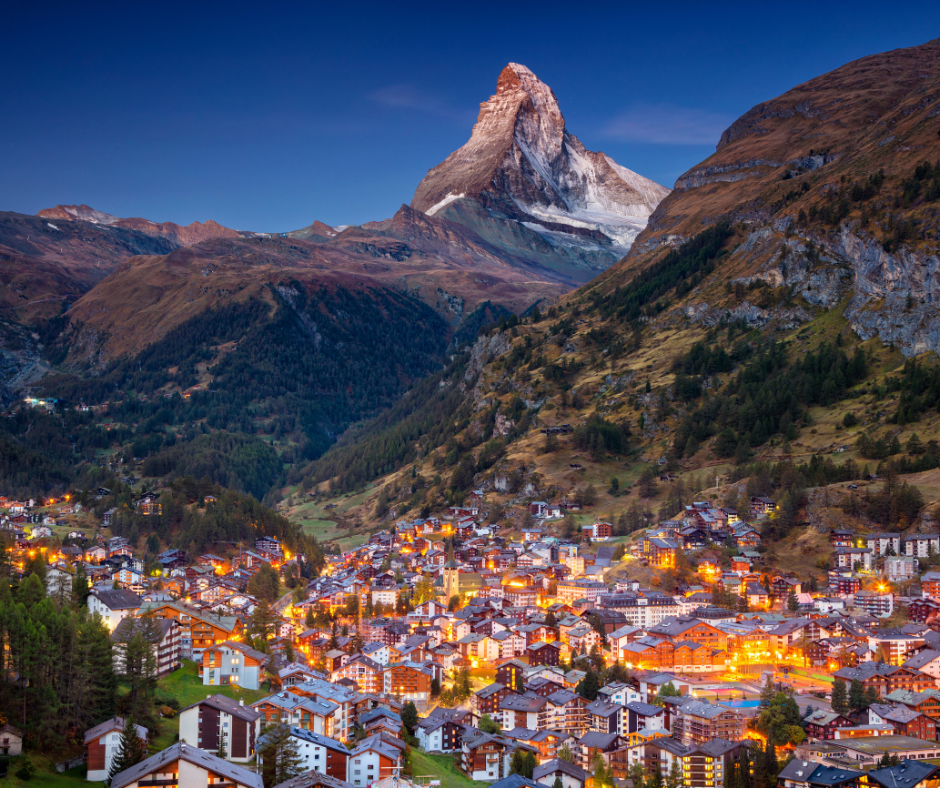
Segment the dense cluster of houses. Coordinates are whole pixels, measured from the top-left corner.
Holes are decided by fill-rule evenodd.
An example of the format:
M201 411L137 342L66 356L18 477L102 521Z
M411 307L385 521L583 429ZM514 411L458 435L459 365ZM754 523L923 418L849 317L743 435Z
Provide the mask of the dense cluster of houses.
M782 775L784 787L816 786L814 770L846 756L847 739L902 738L918 761L916 741L935 743L940 712L940 634L931 626L940 615L940 571L921 575L921 597L909 600L910 622L886 627L897 601L885 583L915 579L940 546L940 535L831 533L832 565L828 587L811 593L799 578L764 568L760 524L777 509L774 500L751 497L746 521L733 509L695 501L677 518L647 529L627 553L612 541L613 524L594 521L577 541L556 536L547 522L569 507L533 502L533 523L507 539L498 526L481 523L479 491L445 517L403 521L343 554L328 556L326 570L278 609L273 636L262 653L244 641L250 617L261 603L247 592L250 580L264 565L282 571L305 561L268 536L227 557L169 549L156 557L161 569L148 578L141 559L123 537L89 539L77 530L67 546L47 549L49 593L67 593L79 565L92 583L87 605L111 630L115 665L122 670L127 642L140 633L152 643L158 676L177 670L185 659L195 660L208 697L179 713L180 742L115 779L114 786L157 785L164 774L187 771L232 785L256 786L257 774L241 765L255 761L266 723L287 723L310 776L289 788L368 786L399 771L405 749L402 705L411 700L424 712L414 733L422 749L454 755L456 765L469 779L501 783L518 752L533 753L538 763L532 784L591 788L591 767L598 754L621 781L635 764L667 774L677 763L691 788L716 788L748 742L747 718L754 710L715 702L713 690L732 678L759 681L763 670L777 668L838 677L878 696L861 715L818 710L803 721L811 745L826 741L831 749L800 751L809 766ZM495 669L495 678L456 709L437 704L438 695L462 669ZM85 742L90 774L108 770L122 723L117 718L87 732ZM28 529L31 506L8 505L4 528L15 538L14 561L45 548ZM621 664L630 678L603 686L590 699L578 691L587 663L574 661L586 656L596 664ZM687 580L672 587L643 584L611 570L624 560L661 572L685 567ZM232 685L271 693L247 707L211 688ZM691 557L716 545L725 559ZM499 724L499 733L479 727L485 716ZM309 623L328 620L333 617L343 630ZM142 496L139 507L158 506L157 498ZM571 760L557 758L562 747L572 754Z

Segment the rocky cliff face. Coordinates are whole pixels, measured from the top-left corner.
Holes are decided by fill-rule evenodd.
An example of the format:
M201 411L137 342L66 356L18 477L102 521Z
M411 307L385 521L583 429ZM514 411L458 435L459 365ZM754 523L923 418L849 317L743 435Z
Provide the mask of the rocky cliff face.
M923 162L940 162L940 40L919 46L866 57L818 77L748 111L724 132L713 155L678 178L675 190L660 203L626 258L591 285L598 292L620 286L676 245L723 218L736 224L739 242L710 280L697 288L674 316L708 324L726 317L761 326L775 319L788 326L812 318L809 311L845 305L844 314L858 335L893 343L907 355L940 351L940 242L940 202L927 188L930 177L915 188L911 184L915 169ZM747 302L732 302L716 283L749 283L761 280L776 288L786 285L806 302L798 310L760 309Z
M498 77L496 94L482 104L470 141L429 172L417 189L411 207L432 215L473 226L480 232L480 225L492 220L491 237L503 246L532 255L535 249L560 259L557 264L593 271L603 270L626 252L659 202L668 194L669 190L617 164L603 153L589 151L567 129L554 92L523 65L509 64Z

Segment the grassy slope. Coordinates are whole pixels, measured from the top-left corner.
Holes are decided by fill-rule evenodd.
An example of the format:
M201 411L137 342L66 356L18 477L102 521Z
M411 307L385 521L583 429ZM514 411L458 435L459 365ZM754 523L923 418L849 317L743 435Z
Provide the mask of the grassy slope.
M490 783L470 780L454 766L453 756L445 754L436 755L423 752L417 749L412 749L411 754L414 777L430 776L441 779L441 785L447 788L482 788Z
M210 695L221 694L237 700L243 700L248 705L270 694L269 689L249 690L232 685L212 686L204 686L197 672L197 665L194 661L184 660L182 668L159 680L157 695L158 699L173 698L179 702L181 710ZM178 718L174 717L159 720L157 739L151 744L151 752L161 751L173 743L178 732Z

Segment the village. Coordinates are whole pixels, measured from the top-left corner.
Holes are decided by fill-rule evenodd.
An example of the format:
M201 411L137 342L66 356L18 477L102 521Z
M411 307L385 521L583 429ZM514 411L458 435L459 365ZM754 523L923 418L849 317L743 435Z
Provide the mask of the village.
M570 505L531 501L526 524L512 539L485 516L484 490L440 516L397 522L354 549L328 556L322 573L269 604L248 592L253 577L265 572L283 577L307 561L270 536L222 555L166 549L151 572L126 538L103 534L112 511L83 531L68 524L82 521L82 506L65 498L59 501L1 501L3 533L15 573L38 556L44 561L47 595L68 595L79 572L88 578L87 608L108 627L117 670L135 633L146 632L158 682L190 668L204 693L172 716L173 744L153 753L154 732L137 726L151 754L129 769L112 776L125 725L119 716L86 730L80 760L90 783L111 779L112 788L163 784L196 785L263 786L265 740L278 732L292 769L282 788L355 788L411 780L416 785L591 788L644 785L679 774L689 788L724 787L737 765L772 750L780 787L934 785L940 772L940 632L932 627L940 611L940 572L927 570L940 550L940 534L859 533L833 528L827 536L832 565L825 587L765 568L760 531L776 515L775 501L754 495L743 512L701 501L625 541L608 521L585 524L579 539L558 536L557 520ZM250 646L245 634L261 608L270 615L270 630L262 649ZM2 756L22 752L22 734L11 719L0 730ZM767 716L779 706L798 716L782 735ZM150 492L133 501L141 514L159 512L159 495ZM726 561L700 555L715 544L730 554ZM656 572L648 586L635 579L639 568Z

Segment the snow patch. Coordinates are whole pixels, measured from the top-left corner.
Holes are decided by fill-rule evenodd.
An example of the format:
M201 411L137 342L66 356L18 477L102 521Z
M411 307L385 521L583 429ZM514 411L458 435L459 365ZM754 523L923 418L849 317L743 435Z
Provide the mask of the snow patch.
M465 197L467 193L456 194L452 193L447 195L444 199L434 205L425 212L426 215L433 216L435 213L454 201Z
M47 226L48 226L53 229L61 232L59 228L53 224L47 222Z

